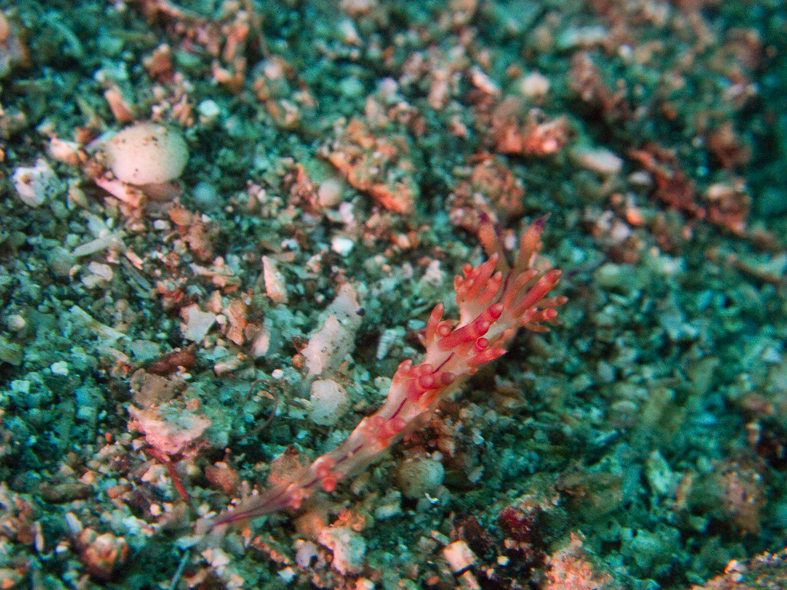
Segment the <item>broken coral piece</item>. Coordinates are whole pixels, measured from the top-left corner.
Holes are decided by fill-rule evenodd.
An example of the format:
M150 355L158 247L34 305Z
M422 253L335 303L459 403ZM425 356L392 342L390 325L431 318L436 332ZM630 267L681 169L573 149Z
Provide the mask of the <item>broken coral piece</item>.
M305 363L310 377L323 375L327 372L335 371L354 349L355 333L360 326L362 319L355 289L349 284L345 284L340 287L338 295L326 310L328 314L321 328L313 334L308 343L301 353L306 359Z
M170 456L182 453L193 448L207 428L211 425L211 420L204 416L200 416L187 407L179 406L174 403L168 403L161 406L142 409L129 405L129 412L132 418L129 422L129 428L143 433L147 442L152 446L163 453Z
M418 185L414 176L415 166L410 157L410 150L406 136L397 134L375 135L364 121L353 117L340 136L327 148L327 158L341 173L353 187L367 193L386 209L399 213L412 213L415 202L419 195Z
M217 315L210 312L202 312L197 304L193 304L181 309L181 317L186 321L181 326L184 338L194 342L200 342L207 334L217 319Z

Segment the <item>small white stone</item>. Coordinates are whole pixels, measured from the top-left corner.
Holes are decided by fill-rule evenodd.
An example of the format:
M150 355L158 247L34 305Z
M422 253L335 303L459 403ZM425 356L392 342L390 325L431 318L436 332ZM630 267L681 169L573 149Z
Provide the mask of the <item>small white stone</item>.
M654 450L646 461L646 476L651 489L660 496L666 496L671 493L676 484L676 477L663 457L658 450Z
M573 161L577 164L587 169L603 175L612 175L620 172L623 165L623 160L611 151L605 148L597 148L586 146L576 146L571 150L570 155Z
M257 359L264 357L270 349L271 341L271 332L267 325L263 324L260 330L252 342L250 353L252 358Z
M331 241L331 249L336 253L344 257L346 257L352 250L354 246L354 242L350 239L344 236L334 236Z
M333 554L332 566L343 575L357 573L363 569L366 546L363 537L348 527L328 527L318 532L318 542L332 550Z
M283 276L279 271L275 260L264 255L262 259L263 267L263 278L267 294L274 303L283 304L287 303L288 299L286 287L286 283Z
M60 376L68 376L69 372L68 364L63 361L54 362L50 367L51 372L55 375Z
M68 528L72 535L76 535L83 530L83 525L74 513L68 512L65 516L65 520Z
M443 555L453 572L458 572L466 569L476 561L477 557L464 540L460 540L452 543L443 549Z
M18 331L23 329L26 325L26 321L21 315L17 314L13 314L6 318L6 324L8 328L14 331Z
M556 41L557 49L564 50L580 47L588 48L598 45L604 41L609 37L609 32L603 25L589 25L587 26L570 27L565 29L557 36Z
M203 209L210 209L219 206L221 203L221 199L215 185L203 181L198 183L193 190L193 197L196 204Z
M199 342L203 339L217 319L216 314L201 311L195 303L181 310L181 315L187 323L182 326L183 336L188 340Z
M93 261L89 263L88 268L89 271L101 279L107 282L111 281L113 277L113 273L112 269L109 265Z
M27 205L33 207L38 207L62 191L64 187L52 169L43 159L38 159L34 167L19 167L15 169L13 176L14 187L20 200Z
M286 583L290 583L297 575L295 571L292 567L286 567L278 572L279 577Z
M354 349L355 344L354 340L356 331L362 322L362 318L359 314L360 308L356 292L350 284L346 283L340 287L337 297L326 309L327 316L322 325L311 337L307 345L301 352L304 357L309 377L319 375L326 371L335 371Z
M338 28L339 33L341 36L344 43L348 45L361 45L361 39L352 20L345 18L339 21Z
M538 72L531 72L520 80L518 84L519 90L524 96L533 99L541 99L547 94L550 88L550 80Z
M339 204L342 199L342 185L337 179L329 178L320 183L317 194L319 203L321 207L332 207Z
M334 381L330 380L318 380L311 384L310 399L312 406L310 417L313 422L319 425L330 426L336 424L341 417L350 409L350 400L348 395L344 389Z
M277 59L271 59L263 61L263 72L266 77L271 80L277 80L283 78L285 75L285 73L282 62Z
M444 476L444 469L441 463L425 455L421 455L406 459L399 465L396 475L398 488L405 497L413 499L419 498L432 491L437 487L442 484Z
M210 99L206 99L199 103L197 110L200 116L200 122L206 125L208 125L216 121L221 112L219 107L216 102Z
M298 547L295 558L295 561L298 566L302 568L307 568L310 566L312 559L318 558L318 547L310 541L300 541L301 545Z
M10 389L15 393L24 395L29 394L30 390L31 383L26 380L15 380L10 383Z
M201 553L206 561L214 568L219 568L226 567L230 562L230 558L225 552L220 549L207 549Z
M494 96L498 96L500 93L500 89L496 82L491 79L486 73L477 66L471 67L470 74L471 80L474 86L485 93Z

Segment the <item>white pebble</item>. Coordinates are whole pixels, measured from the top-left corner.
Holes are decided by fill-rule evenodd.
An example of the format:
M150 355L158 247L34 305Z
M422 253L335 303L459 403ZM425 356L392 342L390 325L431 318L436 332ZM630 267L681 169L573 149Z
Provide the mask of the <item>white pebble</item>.
M334 236L331 241L331 249L336 253L344 257L346 257L352 250L354 246L354 242L350 239L344 236Z
M424 455L409 458L402 462L397 471L397 484L399 489L405 497L413 499L420 498L442 484L444 476L444 469L442 463Z
M63 190L63 185L49 165L42 159L38 159L34 167L20 167L16 168L12 177L17 194L21 201L30 207L38 207Z
M200 122L205 125L209 125L215 122L219 116L221 111L216 102L210 99L206 99L199 103L197 110L200 116Z
M50 369L53 374L59 376L67 376L69 373L68 364L63 361L57 361L50 366Z
M160 125L149 123L140 123L124 129L107 142L105 150L110 168L118 180L134 185L152 184L169 182L180 176L188 160L189 155L186 143L181 133Z
M603 175L612 175L620 172L623 165L623 160L615 154L609 150L604 148L595 148L587 146L577 146L571 150L570 155L573 161L577 164L585 168Z
M195 303L182 309L181 314L187 322L182 327L183 335L185 339L196 342L200 342L205 336L216 321L217 317L216 314L201 311Z
M339 204L342 199L342 186L340 182L333 178L328 178L320 183L317 194L319 203L321 207L332 207Z
M348 527L328 527L318 532L318 542L332 550L333 554L332 567L344 575L358 573L363 569L366 546L363 537Z
M344 389L338 384L331 380L318 380L311 384L310 399L312 406L310 417L313 422L319 425L330 426L336 424L341 417L350 409L350 400L348 395Z
M550 80L538 72L532 72L524 77L518 83L520 92L525 96L532 99L541 99L547 94L550 88Z
M198 183L193 190L193 197L196 204L203 210L209 210L222 204L215 186L204 181Z

